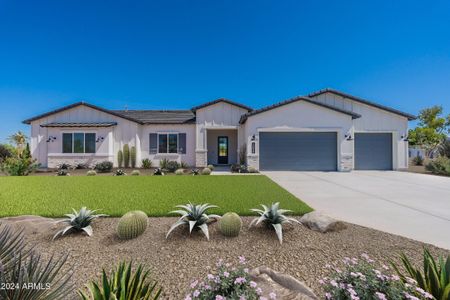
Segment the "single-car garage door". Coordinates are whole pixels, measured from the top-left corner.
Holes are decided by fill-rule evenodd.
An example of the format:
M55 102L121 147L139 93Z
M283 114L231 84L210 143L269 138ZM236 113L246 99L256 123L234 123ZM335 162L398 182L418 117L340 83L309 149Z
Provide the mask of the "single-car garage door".
M337 168L337 136L336 132L259 132L260 144L259 152L260 156L259 161L261 170L287 170L310 171L335 171Z
M392 170L392 133L355 133L354 149L355 153L355 170Z

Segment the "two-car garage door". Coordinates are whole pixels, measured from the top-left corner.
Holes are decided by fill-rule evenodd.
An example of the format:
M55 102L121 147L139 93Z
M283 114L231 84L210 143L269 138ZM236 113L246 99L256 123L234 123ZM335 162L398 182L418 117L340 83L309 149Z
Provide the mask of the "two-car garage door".
M259 158L260 170L280 170L303 171L333 171L337 170L337 132L259 132L260 142ZM392 133L355 133L354 148L354 157L355 169L360 170L392 170Z

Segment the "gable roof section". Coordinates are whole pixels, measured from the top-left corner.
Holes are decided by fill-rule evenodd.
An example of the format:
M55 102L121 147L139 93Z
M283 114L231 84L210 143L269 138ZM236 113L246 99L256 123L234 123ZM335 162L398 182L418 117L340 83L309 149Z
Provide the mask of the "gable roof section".
M337 108L333 106L315 101L307 97L302 96L298 96L293 98L256 110L254 110L248 113L243 115L240 120L240 124L244 124L248 117L268 111L279 107L293 103L298 101L302 101L306 102L322 107L339 112L340 113L346 114L350 116L354 119L361 117L359 114L349 111Z
M120 110L113 111L121 115L134 119L138 121L142 124L186 124L195 123L195 114L190 110L126 110L128 111Z
M223 98L220 98L209 102L207 102L198 106L193 107L193 108L190 109L195 112L196 110L209 106L222 102L228 103L228 104L242 108L248 110L246 111L250 111L254 110L252 108L240 103L235 102L231 100Z
M346 98L350 99L354 101L374 107L405 117L409 120L413 120L417 119L417 117L411 114L406 113L393 108L378 104L374 102L354 96L340 91L328 88L321 90L312 93L307 96L312 97L314 97L328 92Z
M109 110L81 101L52 111L27 119L22 122L25 124L31 124L31 122L42 118L68 110L80 106L85 106L99 111L119 117L126 119L133 122L140 123L140 122L136 120Z

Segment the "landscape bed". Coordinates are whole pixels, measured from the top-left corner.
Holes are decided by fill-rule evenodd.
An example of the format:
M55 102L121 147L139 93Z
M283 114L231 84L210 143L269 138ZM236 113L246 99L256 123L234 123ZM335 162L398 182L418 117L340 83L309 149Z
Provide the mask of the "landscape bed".
M169 211L174 210L174 206L190 202L197 204L202 203L208 203L220 206L210 212L221 214L232 211L242 215L255 215L249 210L263 204L268 204L279 201L282 208L292 210L294 215L301 215L312 210L309 206L298 199L265 176L251 176L238 175L234 176L119 176L68 177L46 176L8 177L0 177L0 202L2 206L0 216L35 215L50 217L61 217L70 212L71 208L78 209L84 205L91 209L100 209L102 213L118 217L131 210L142 210L150 216L170 216Z

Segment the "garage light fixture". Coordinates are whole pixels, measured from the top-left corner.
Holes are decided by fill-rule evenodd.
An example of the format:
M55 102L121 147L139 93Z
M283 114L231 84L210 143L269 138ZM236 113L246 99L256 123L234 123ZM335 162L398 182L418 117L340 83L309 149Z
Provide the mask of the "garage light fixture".
M353 139L351 135L352 134L346 134L345 137L345 139L349 141L353 140Z
M252 135L251 140L251 141L255 141L256 139L255 135Z
M104 137L99 137L96 139L96 143L98 143L104 140Z
M55 136L49 136L47 140L46 141L47 143L52 142L53 142L57 139L56 138Z
M408 142L409 141L408 136L409 135L402 135L401 138L403 141Z

